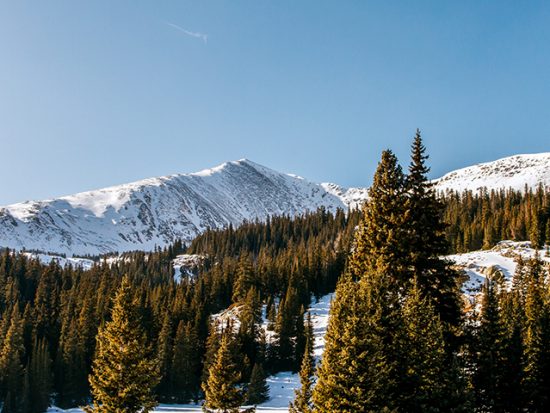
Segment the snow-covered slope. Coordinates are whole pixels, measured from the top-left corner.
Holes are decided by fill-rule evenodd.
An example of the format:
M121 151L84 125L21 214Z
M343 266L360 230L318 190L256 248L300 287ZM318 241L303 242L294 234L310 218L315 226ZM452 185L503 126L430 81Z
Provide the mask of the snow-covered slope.
M364 203L368 196L368 188L345 188L333 183L322 183L321 186L328 192L336 196L342 200L342 201L348 208L355 209L359 207Z
M141 249L148 250L173 242L177 237L188 241L207 228L221 228L230 224L238 225L245 220L264 219L268 216L285 214L294 215L323 206L330 210L347 207L342 200L319 185L298 177L277 172L247 160L240 160L196 173L165 176L44 201L19 203L0 208L0 247L23 248L72 254L94 254Z
M196 173L165 176L44 201L32 201L0 207L0 247L47 251L69 255L98 254L116 251L150 250L157 246L163 246L179 238L188 241L207 228L222 228L230 224L239 225L244 220L264 219L268 216L285 214L294 215L323 206L330 210L360 206L367 197L367 188L344 188L332 183L315 184L295 175L283 174L247 160L240 160ZM481 187L523 189L525 185L533 188L541 183L550 189L550 153L519 155L454 171L434 181L438 190L476 190Z
M550 188L550 152L537 154L517 155L500 159L492 162L484 163L453 171L434 181L437 189L442 191L451 190L460 191L469 190L476 191L481 188L486 187L489 189L510 188L517 190L523 190L526 185L531 188L536 188L539 184L543 184L546 188Z
M517 263L517 259L521 257L526 260L533 258L537 252L539 258L545 262L550 263L550 258L546 253L545 249L536 250L532 248L530 241L514 241L506 240L500 242L490 250L483 250L446 256L446 258L455 263L460 268L465 271L468 278L463 287L464 292L468 294L478 294L488 275L493 275L495 271L500 271L507 282L511 282L516 270Z

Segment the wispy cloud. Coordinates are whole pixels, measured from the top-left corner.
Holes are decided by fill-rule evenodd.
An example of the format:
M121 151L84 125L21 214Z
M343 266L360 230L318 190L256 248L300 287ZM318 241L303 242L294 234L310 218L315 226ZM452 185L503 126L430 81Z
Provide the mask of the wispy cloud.
M198 32L194 32L186 29L176 24L168 22L165 22L167 25L189 36L200 39L206 44L207 44L208 40L208 36L209 35Z

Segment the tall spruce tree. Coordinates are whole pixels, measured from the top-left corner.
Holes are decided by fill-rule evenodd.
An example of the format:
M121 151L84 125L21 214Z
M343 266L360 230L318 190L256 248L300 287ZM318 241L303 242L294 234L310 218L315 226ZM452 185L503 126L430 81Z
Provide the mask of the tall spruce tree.
M502 318L505 331L505 335L502 348L503 352L503 357L499 368L502 373L500 390L505 400L507 410L511 413L518 413L522 411L524 406L523 399L523 342L522 337L524 321L524 307L520 301L518 292L513 289L511 291L503 292L500 300L502 304Z
M24 371L22 361L25 352L23 340L23 326L18 307L17 302L11 313L8 330L0 350L0 401L3 401L2 413L19 413L19 405L23 404L22 395L23 397Z
M124 277L114 299L111 319L100 330L97 337L97 349L95 358L93 362L93 371L89 378L94 401L93 405L84 409L89 413L111 413L116 412L135 413L140 412L145 413L152 410L157 404L153 391L158 382L158 371L156 358L152 354L151 346L147 342L147 337L141 322L141 318L138 306L132 295L132 288L128 278Z
M172 393L176 402L180 403L184 403L196 397L200 385L199 374L200 361L197 356L199 345L197 335L190 323L185 324L180 320L174 341L174 343L171 375L172 379Z
M338 412L349 413L393 411L396 406L396 365L394 339L396 327L400 322L395 291L385 277L365 277L358 283L354 281L351 275L345 275L340 279L331 308L328 329L325 337L326 343L325 351L317 373L318 379L312 394L314 411L321 413Z
M172 325L170 313L166 311L161 329L159 333L157 345L157 357L159 364L160 381L156 391L161 401L170 401L173 392L172 385L172 376L171 372L172 368L172 353L173 349L172 338Z
M25 395L23 413L43 413L50 406L50 394L52 386L52 376L51 361L48 346L46 341L42 339L33 347L31 358L25 370L25 381L23 393Z
M506 338L496 284L495 280L487 279L483 290L482 307L476 343L476 354L477 364L474 376L474 386L476 391L477 405L487 411L505 411L507 403L507 395L502 391L505 384L503 381L504 377L504 347Z
M546 275L539 257L537 256L529 262L529 282L525 302L525 319L524 342L525 354L524 387L525 400L529 411L538 412L544 412L550 410L550 349L547 344L550 339L550 333L548 301L548 287L545 283Z
M415 279L403 306L403 327L401 343L399 350L401 361L398 368L400 372L397 379L399 383L398 398L399 411L412 413L454 411L449 405L451 393L446 389L459 387L457 383L452 387L448 380L458 381L457 371L447 364L442 323L429 298L423 296Z
M306 326L306 337L305 350L303 353L301 367L299 374L301 387L297 390L295 390L295 400L289 404L289 413L310 413L313 411L312 396L312 390L314 382L315 362L313 352L313 339L311 317L309 311Z
M408 252L406 244L405 211L405 177L395 155L389 150L385 150L375 173L372 185L369 189L369 197L363 209L363 216L355 236L354 249L349 264L349 268L355 279L376 274L384 274L402 285L408 278L409 271Z
M238 385L240 378L239 370L234 360L234 356L231 350L231 334L225 332L222 337L219 349L218 349L214 363L209 368L208 380L203 385L203 389L205 393L205 402L204 409L208 412L218 412L227 413L238 412L239 406L243 403L244 399L242 391Z
M406 291L410 274L410 259L407 245L405 177L394 154L388 150L382 153L382 158L377 168L359 227L355 235L354 248L348 263L349 275L344 276L338 286L335 299L332 306L326 338L326 348L318 373L318 381L313 392L313 399L316 412L361 412L380 411L397 407L396 380L398 362L396 342L401 317L399 296Z
M407 242L408 256L407 266L413 270L409 277L416 279L421 292L432 301L443 322L449 323L455 328L460 324L461 308L459 281L460 274L451 268L451 263L440 257L448 253L449 247L445 235L446 226L442 219L444 207L436 195L433 185L428 179L427 175L430 169L426 164L428 157L418 129L412 145L411 156L411 161L406 179L407 197L406 201L405 224L407 234L403 241Z

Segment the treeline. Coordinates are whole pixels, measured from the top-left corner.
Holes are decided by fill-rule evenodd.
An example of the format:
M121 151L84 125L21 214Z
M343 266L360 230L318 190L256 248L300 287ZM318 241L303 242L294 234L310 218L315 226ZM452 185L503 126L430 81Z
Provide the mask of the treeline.
M464 252L482 249L489 249L502 240L530 240L533 246L540 248L546 244L550 244L550 190L545 190L541 184L534 190L527 187L523 191L505 190L489 190L483 189L476 193L466 191L462 193L450 192L442 194L442 201L445 205L444 220L448 225L446 232L446 237L452 252Z
M342 210L334 214L321 210L293 219L286 217L271 218L267 223L248 223L236 229L231 228L221 231L208 231L194 241L188 251L207 256L198 277L183 277L179 283L174 281L173 259L187 248L180 242L152 253L134 252L112 262L102 261L89 270L71 267L62 268L54 262L47 265L6 249L0 256L0 402L4 413L43 412L51 400L60 407L72 407L90 402L89 376L96 351L96 337L100 327L111 320L112 299L125 276L131 286L131 298L139 312L146 338L143 346L151 345L159 364L159 382L154 390L158 400L169 403L197 400L202 397L201 382L207 379L209 368L219 343L218 332L211 322L210 316L232 306L236 309L234 354L238 355L239 383L246 386L254 375L264 379L267 372L299 369L306 333L303 316L311 298L332 291L343 268L360 213L345 214ZM273 340L267 344L258 328L262 307L266 308Z

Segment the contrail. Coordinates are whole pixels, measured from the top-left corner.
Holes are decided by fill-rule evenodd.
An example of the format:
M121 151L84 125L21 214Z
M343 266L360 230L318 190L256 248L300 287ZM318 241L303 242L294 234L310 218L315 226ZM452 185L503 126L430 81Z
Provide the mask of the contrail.
M206 45L208 40L208 36L209 35L198 32L194 32L187 30L184 28L176 24L168 22L165 22L166 24L175 29L189 36L201 39L203 40Z

